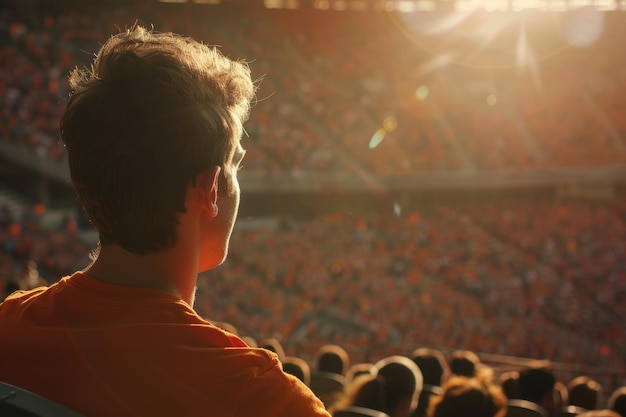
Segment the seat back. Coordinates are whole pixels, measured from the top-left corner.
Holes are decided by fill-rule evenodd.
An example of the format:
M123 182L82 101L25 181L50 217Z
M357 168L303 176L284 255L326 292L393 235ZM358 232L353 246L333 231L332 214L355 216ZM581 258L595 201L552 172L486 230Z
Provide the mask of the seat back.
M316 371L311 374L311 380L310 384L311 390L315 393L326 393L331 392L342 391L345 385L345 377L342 375L329 372Z
M311 374L310 385L311 391L322 401L326 408L330 408L343 394L345 383L345 376L333 373L320 371L316 371Z
M385 413L380 411L362 407L352 406L345 409L335 411L332 417L389 417L389 415Z
M0 382L0 416L5 417L85 417L80 414L61 405L31 392L7 383Z
M507 408L506 417L548 417L547 412L544 408L533 402L517 399L507 401Z

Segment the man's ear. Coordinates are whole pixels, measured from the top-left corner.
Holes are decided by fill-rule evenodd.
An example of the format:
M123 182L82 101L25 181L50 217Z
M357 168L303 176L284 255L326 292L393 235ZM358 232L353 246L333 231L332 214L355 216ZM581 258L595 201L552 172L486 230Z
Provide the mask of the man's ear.
M218 196L219 176L220 178L221 167L216 166L198 174L197 181L197 185L202 208L208 211L209 215L212 217L216 217L218 213L218 207L217 202Z

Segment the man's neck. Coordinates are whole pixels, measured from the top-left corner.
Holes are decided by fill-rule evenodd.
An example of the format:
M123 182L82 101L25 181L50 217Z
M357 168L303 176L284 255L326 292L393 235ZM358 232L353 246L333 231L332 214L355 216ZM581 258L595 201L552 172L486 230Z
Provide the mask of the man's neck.
M84 273L96 279L113 284L135 287L151 288L168 292L174 294L192 306L194 297L197 275L197 260L194 265L192 253L184 253L182 258L180 248L173 248L169 250L147 255L139 255L128 251L117 245L100 246L99 254L93 263L85 269Z

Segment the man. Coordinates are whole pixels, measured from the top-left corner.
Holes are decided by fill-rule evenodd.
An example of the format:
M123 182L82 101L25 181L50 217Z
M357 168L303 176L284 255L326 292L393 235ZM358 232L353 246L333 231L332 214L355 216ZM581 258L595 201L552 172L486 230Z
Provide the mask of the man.
M391 417L406 417L411 416L417 407L421 392L423 388L423 376L417 365L410 359L406 357L398 355L394 355L378 361L375 365L377 369L377 376L383 378L384 384L384 412Z
M109 39L98 52L91 70L75 70L70 77L72 92L61 124L73 185L101 240L91 266L47 288L15 293L0 305L0 379L36 393L90 416L328 416L321 402L295 377L285 374L276 356L266 350L247 347L240 339L206 322L192 310L197 274L220 265L224 261L238 209L240 192L236 174L244 154L240 140L254 90L247 65L224 58L217 50L178 35L155 33L136 26Z
M518 380L521 399L532 402L540 406L545 410L547 415L551 415L556 411L554 408L554 389L556 382L555 374L549 369L545 368L530 368L520 371Z
M600 400L602 392L602 388L599 383L587 376L582 375L577 377L570 381L567 387L568 389L568 393L569 405L577 406L589 410L595 410L600 408Z
M423 385L423 377L417 365L408 357L393 355L375 363L373 373L360 376L354 379L346 389L346 395L332 407L337 411L332 415L355 415L364 409L377 410L391 417L410 417L418 406L418 402Z
M441 395L434 396L428 412L428 417L455 417L459 416L470 417L504 417L507 412L507 400L500 387L496 385L485 383L476 378L471 378L460 376L453 376L444 383Z

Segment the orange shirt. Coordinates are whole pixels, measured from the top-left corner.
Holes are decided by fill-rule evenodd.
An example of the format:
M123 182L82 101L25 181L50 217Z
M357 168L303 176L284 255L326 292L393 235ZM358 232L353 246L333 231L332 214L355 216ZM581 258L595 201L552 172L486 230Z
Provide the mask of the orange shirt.
M171 294L156 290L113 285L77 273L51 286L13 294L0 305L0 380L22 387L89 416L240 416L250 417L303 416L329 416L322 404L305 385L293 376L283 373L276 355L263 349L250 348L238 338L217 328L197 315L188 304Z

